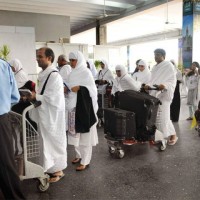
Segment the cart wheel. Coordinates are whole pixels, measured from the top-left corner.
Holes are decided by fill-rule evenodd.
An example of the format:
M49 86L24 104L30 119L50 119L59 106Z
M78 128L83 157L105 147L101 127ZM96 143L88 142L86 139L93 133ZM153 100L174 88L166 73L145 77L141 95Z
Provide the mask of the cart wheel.
M108 151L109 151L110 154L114 154L116 150L114 147L109 147Z
M165 139L161 141L159 146L159 150L162 151L164 151L166 149L167 145L167 140Z
M124 150L118 150L117 153L117 157L121 159L125 156L125 154Z
M164 151L166 149L167 145L165 143L161 143L159 149L161 150L159 151Z
M164 151L166 148L167 147L161 144L160 149L162 151Z
M46 192L44 191L48 190L49 186L49 183L47 177L44 181L44 184L42 184L39 180L37 187L40 192Z

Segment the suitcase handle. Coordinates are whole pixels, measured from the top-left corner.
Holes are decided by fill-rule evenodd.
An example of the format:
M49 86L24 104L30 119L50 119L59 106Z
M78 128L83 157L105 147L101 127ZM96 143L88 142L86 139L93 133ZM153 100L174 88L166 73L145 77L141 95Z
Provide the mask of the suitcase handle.
M150 112L148 114L148 121L151 117L152 110L150 110Z

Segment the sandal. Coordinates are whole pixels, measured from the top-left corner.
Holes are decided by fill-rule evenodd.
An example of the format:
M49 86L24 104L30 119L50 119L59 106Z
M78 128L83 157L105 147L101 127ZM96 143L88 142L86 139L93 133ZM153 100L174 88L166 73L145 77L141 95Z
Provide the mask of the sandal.
M171 146L176 144L178 140L178 139L177 135L176 138L172 140L170 140L168 141L168 145L172 145Z
M50 177L48 181L50 183L58 182L59 180L65 176L65 175L62 171L62 174L58 174L57 172L55 173L48 173L48 174Z
M82 158L76 158L70 162L72 162L72 164L80 163L81 159Z
M89 167L89 163L88 165L84 165L80 164L76 169L76 171L82 171Z

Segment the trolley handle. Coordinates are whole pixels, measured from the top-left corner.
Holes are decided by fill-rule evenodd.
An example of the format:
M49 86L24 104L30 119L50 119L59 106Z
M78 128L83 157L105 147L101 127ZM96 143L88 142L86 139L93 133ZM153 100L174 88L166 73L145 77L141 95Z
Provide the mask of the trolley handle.
M159 90L159 86L155 84L154 83L153 87L149 87L148 90Z
M158 85L153 85L153 87L150 87L149 85L148 89L145 90L145 84L142 84L141 89L140 87L140 92L145 93L149 94L148 93L148 91L153 90L157 90L158 92L159 88Z
M156 84L154 84L153 87L151 87L149 86L147 90L149 91L150 90L157 90L158 91L159 90L159 86ZM142 84L140 91L143 92L147 93L145 89L144 90L145 84ZM166 91L166 89L162 90L165 91Z

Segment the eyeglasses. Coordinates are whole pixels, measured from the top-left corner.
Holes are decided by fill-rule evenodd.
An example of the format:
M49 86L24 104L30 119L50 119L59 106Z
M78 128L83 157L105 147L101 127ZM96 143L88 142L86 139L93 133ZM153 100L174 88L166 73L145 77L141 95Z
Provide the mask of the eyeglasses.
M121 70L116 70L116 72L121 72Z

